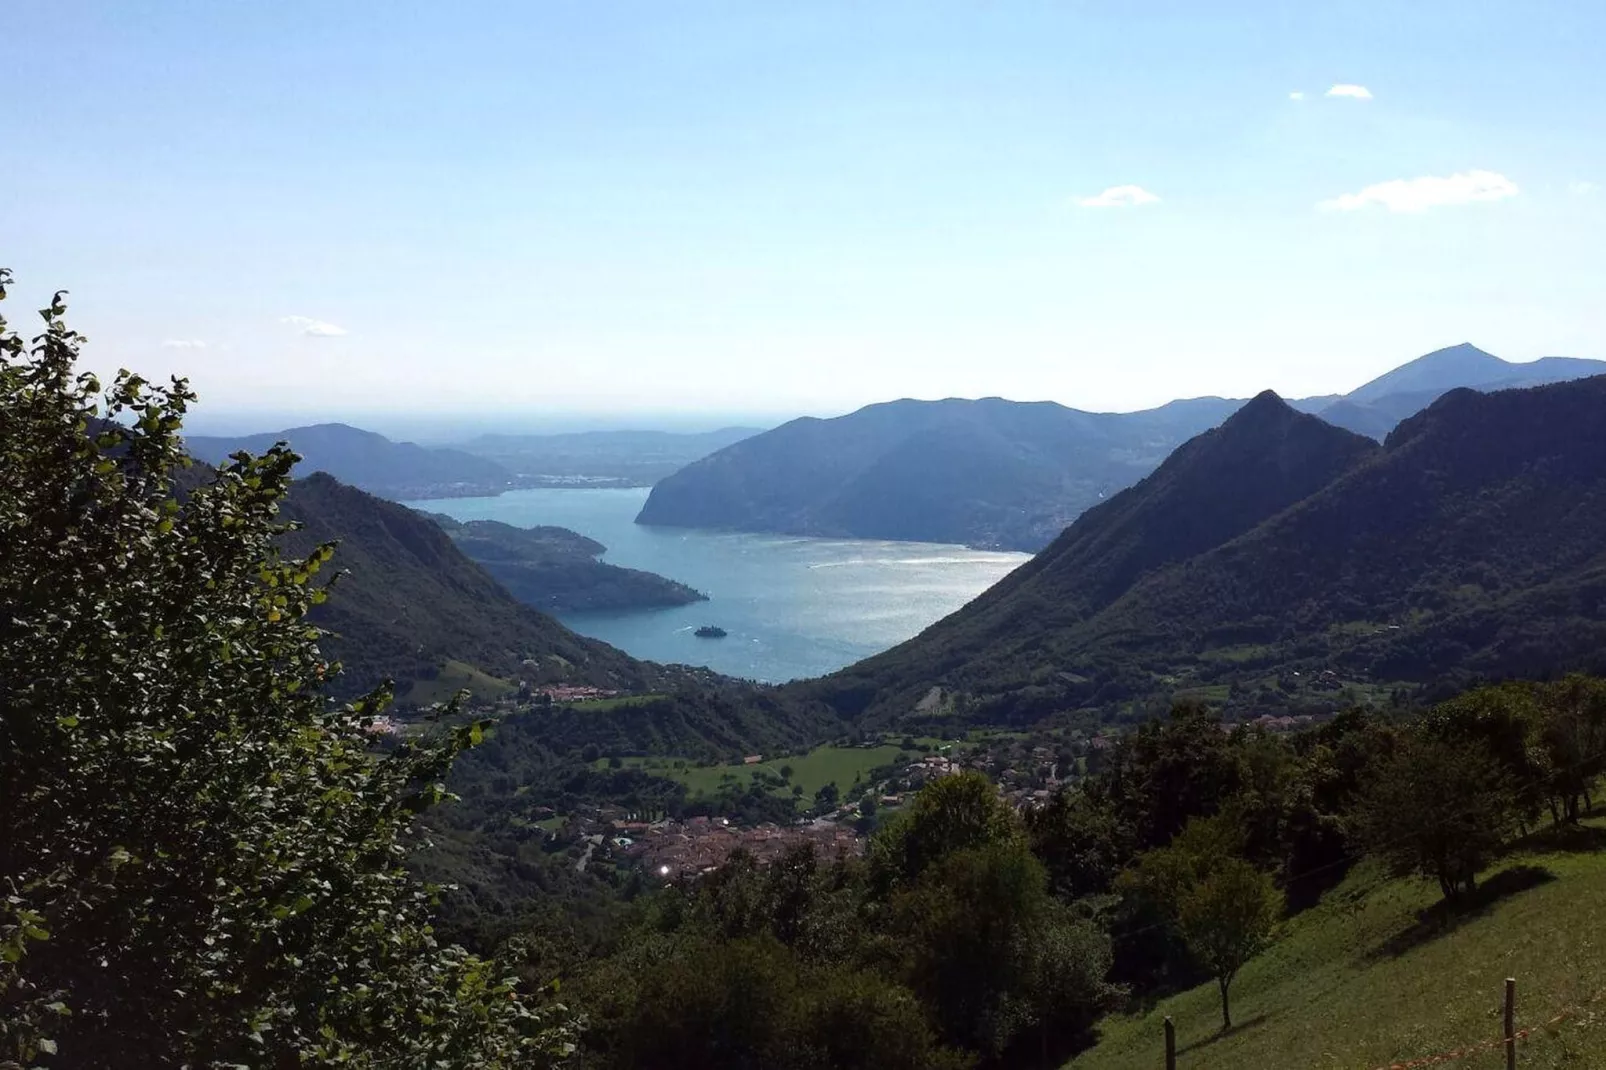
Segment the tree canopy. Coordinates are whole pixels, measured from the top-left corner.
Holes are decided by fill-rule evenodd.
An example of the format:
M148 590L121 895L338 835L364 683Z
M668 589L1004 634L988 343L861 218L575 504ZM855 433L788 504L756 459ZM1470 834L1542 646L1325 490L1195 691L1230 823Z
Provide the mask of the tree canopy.
M125 1065L132 1051L147 1065L534 1065L568 1046L557 1019L521 995L496 965L435 941L428 919L430 894L402 868L415 815L445 793L441 782L455 753L481 735L480 724L401 743L375 734L387 689L347 703L326 699L323 687L340 669L326 659L306 613L333 593L325 578L336 547L326 543L297 558L280 553L277 511L296 457L281 447L207 471L191 466L179 434L193 394L182 379L161 387L123 371L107 386L76 367L83 338L67 326L64 296L57 293L31 343L0 322L0 780L0 1060L88 1067Z

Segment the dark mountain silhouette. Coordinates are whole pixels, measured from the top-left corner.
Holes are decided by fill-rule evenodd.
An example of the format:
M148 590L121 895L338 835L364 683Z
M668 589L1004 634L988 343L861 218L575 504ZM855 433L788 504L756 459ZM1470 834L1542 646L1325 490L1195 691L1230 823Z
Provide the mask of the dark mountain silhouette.
M222 464L236 451L260 454L277 442L286 441L302 458L298 473L326 472L342 482L387 498L404 499L494 494L510 487L512 475L497 463L459 450L427 448L406 442L394 442L381 435L337 422L244 436L195 436L185 439L192 456L212 464Z
M1243 490L1232 465L1185 463L1189 455L1207 456L1208 434L1177 453L1176 462L1067 531L1059 551L902 646L809 686L842 709L884 719L905 716L932 686L951 689L979 719L1027 719L1088 705L1108 710L1190 689L1210 688L1247 710L1313 678L1376 688L1414 682L1452 688L1474 677L1606 668L1606 376L1542 387L1490 393L1456 389L1399 427L1381 450L1319 449L1310 477L1281 484L1288 495L1319 488L1213 547L1210 538L1231 533L1232 523L1201 524L1206 535L1177 542L1154 569L1110 566L1153 559L1145 554L1107 557L1093 551L1122 514L1149 528ZM1263 429L1277 409L1263 403L1247 431ZM1088 606L1086 615L1059 609L1065 603ZM1316 699L1342 704L1344 693ZM1274 467L1253 476L1260 487Z
M570 530L551 526L521 528L493 520L459 521L443 514L420 513L440 526L467 556L478 563L520 601L548 612L621 610L681 605L705 599L704 595L690 587L650 572L616 566L597 560L607 549L600 543Z
M1217 398L1194 399L1135 414L1088 413L1045 402L1022 403L993 398L980 400L902 401L873 405L837 419L803 418L734 444L692 464L657 484L637 520L644 524L774 531L797 534L936 541L1022 549L1040 549L1081 511L1150 471L1180 442L1225 418L1239 403Z

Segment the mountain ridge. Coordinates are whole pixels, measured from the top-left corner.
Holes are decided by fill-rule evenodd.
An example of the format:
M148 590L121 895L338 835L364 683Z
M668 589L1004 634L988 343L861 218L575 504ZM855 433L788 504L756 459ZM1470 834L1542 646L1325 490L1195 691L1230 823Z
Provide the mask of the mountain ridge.
M1088 413L1049 402L1019 402L987 398L882 402L833 419L803 417L705 457L655 485L638 518L639 524L773 530L791 534L919 540L1033 550L1047 543L1074 516L1105 493L1145 473L1182 440L1225 417L1236 405L1223 399L1190 399L1137 414Z
M927 686L932 661L946 666L979 655L991 644L1026 645L1046 629L1071 627L1102 609L1145 575L1227 541L1312 493L1381 450L1375 443L1295 410L1273 392L1265 390L1218 426L1182 444L1153 474L1084 513L1045 549L962 609L906 643L826 678L819 690L828 694L867 676L875 678L877 689ZM904 668L911 651L929 652ZM1231 480L1232 491L1224 494L1220 484Z
M346 484L392 500L499 493L513 484L512 474L494 462L456 449L423 447L410 442L395 442L377 433L342 423L325 423L241 436L187 436L184 443L191 455L212 465L222 465L239 450L259 455L277 442L287 442L301 458L298 473L326 472Z
M1606 376L1485 394L1468 388L1451 391L1394 430L1385 446L1360 448L1316 489L1232 537L1148 571L1085 616L1053 611L1072 597L1053 579L1053 556L897 648L812 684L812 693L872 722L909 716L917 700L935 687L964 697L976 719L1015 721L1086 707L1109 711L1201 687L1240 709L1346 702L1343 681L1361 689L1402 685L1461 686L1481 676L1602 668L1606 657L1606 480ZM1111 502L1115 512L1153 490L1140 483ZM1092 512L1062 537L1075 545L1078 528L1102 523ZM1311 691L1306 679L1330 681L1331 693ZM1208 496L1213 486L1207 479L1187 493ZM1198 449L1196 440L1176 453L1179 463Z
M1220 422L1244 402L1216 397L1182 399L1135 413L1091 413L1048 402L1017 402L992 397L927 401L904 398L870 405L836 418L805 417L726 447L659 481L640 512L638 523L821 536L916 540L1033 551L1043 548L1082 511L1149 474L1180 442ZM1571 379L1606 370L1606 362L1549 356L1527 364L1508 362L1465 342L1421 356L1347 393L1292 401L1293 407L1380 442L1400 421L1452 388L1469 387L1487 390Z

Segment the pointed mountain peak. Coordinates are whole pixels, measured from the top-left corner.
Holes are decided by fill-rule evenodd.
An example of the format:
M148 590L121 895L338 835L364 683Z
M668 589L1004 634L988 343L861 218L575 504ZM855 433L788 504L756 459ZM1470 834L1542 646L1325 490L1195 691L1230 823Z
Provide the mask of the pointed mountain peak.
M1159 472L1203 469L1213 471L1256 463L1268 457L1287 453L1289 457L1313 452L1344 457L1360 456L1376 446L1374 442L1316 416L1297 410L1272 390L1265 390L1247 402L1214 431L1208 432L1185 444L1160 466Z
M1463 342L1458 344L1442 348L1420 357L1416 361L1424 361L1450 359L1473 359L1483 361L1501 359L1469 342Z
M1240 408L1223 423L1223 429L1264 424L1268 422L1284 422L1287 418L1299 415L1297 411L1287 404L1275 391L1268 389L1258 394Z

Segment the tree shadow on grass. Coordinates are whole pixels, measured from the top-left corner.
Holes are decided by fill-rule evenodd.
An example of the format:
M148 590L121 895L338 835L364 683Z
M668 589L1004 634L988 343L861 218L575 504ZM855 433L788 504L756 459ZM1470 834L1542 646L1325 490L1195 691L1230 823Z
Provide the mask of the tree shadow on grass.
M1543 866L1519 865L1499 872L1481 884L1473 894L1455 902L1442 900L1418 913L1414 923L1388 939L1370 954L1370 958L1397 957L1413 949L1453 932L1468 922L1486 914L1502 900L1555 880L1554 874Z
M1177 1051L1178 1056L1206 1048L1221 1040L1255 1029L1270 1019L1270 1013L1263 1013L1237 1023L1228 1030L1219 1030L1207 1037L1179 1047Z
M1592 853L1606 851L1606 827L1587 824L1564 824L1545 828L1530 834L1512 846L1529 851L1552 851L1564 853Z

